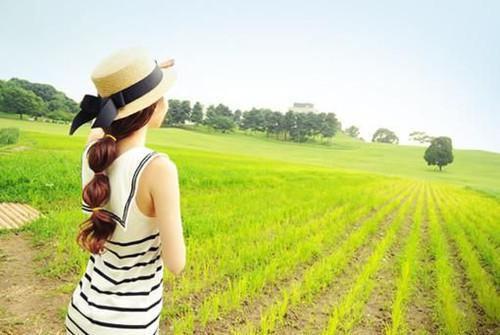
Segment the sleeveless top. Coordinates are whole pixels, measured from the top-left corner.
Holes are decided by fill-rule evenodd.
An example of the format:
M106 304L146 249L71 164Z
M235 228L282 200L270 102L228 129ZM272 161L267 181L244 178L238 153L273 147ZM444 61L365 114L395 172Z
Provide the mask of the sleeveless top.
M143 146L131 148L119 155L106 170L111 188L109 202L102 207L111 214L117 224L112 236L105 243L105 251L101 254L91 254L86 265L86 270L72 294L68 307L65 319L66 334L115 335L148 335L159 334L159 324L163 301L163 261L161 257L161 242L155 218L147 216L141 212L135 201L139 178L146 165L157 155L169 156ZM92 179L94 172L88 167L87 154L88 148L96 141L92 141L85 147L82 157L82 189ZM90 215L93 211L82 199L82 211Z

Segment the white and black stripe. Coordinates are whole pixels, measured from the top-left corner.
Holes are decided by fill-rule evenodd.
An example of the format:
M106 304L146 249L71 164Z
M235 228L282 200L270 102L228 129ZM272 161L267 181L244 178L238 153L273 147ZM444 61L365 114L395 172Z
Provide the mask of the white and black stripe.
M158 232L151 234L143 238L136 240L131 241L123 242L108 240L107 242L114 245L121 246L129 246L133 245L140 244L149 240L155 239L155 238L160 236L159 231Z
M161 265L157 266L154 272L150 274L146 275L137 276L137 277L126 278L121 280L117 280L112 278L101 270L94 265L94 272L98 274L103 278L115 285L119 285L125 283L133 282L142 280L146 280L154 278L157 272L159 272L163 270L163 265ZM93 258L91 261L94 262Z
M128 329L143 329L147 328L153 324L160 316L161 312L156 314L153 319L148 322L144 324L133 324L117 323L113 323L100 320L92 318L88 316L79 309L74 303L73 296L70 302L70 306L86 319L94 324L105 327L113 328Z
M87 303L87 304L95 307L101 309L118 311L127 312L144 312L149 310L157 305L161 303L163 298L161 297L156 301L152 304L146 307L127 307L111 306L98 304L91 301L90 300L87 295L80 291L80 295Z
M96 292L101 294L121 296L148 296L162 286L163 280L163 278L160 278L159 282L151 287L150 289L143 291L111 291L103 290L92 284L92 280L90 276L86 273L85 273L83 278L87 279L90 285L90 288ZM83 284L81 279L79 285L83 290Z
M82 327L78 325L74 319L69 315L69 311L68 314L66 316L67 318L71 323L73 325L81 332L85 335L89 335ZM66 329L68 329L69 331L68 325L66 322ZM73 333L70 331L71 334L75 334Z
M136 257L145 255L146 253L159 250L160 246L159 245L157 246L153 246L148 249L148 250L136 253L122 255L117 252L116 251L105 246L105 249L115 256L120 259L130 258L134 258Z
M158 254L150 260L149 261L139 262L132 265L124 266L118 266L104 260L103 259L103 264L105 265L109 268L114 270L118 270L125 271L130 270L136 267L145 267L145 266L157 263L158 259L159 261L162 255Z

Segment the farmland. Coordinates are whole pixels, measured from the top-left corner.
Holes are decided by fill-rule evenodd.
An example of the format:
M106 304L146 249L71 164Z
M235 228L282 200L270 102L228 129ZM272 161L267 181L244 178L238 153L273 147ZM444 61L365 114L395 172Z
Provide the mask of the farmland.
M178 129L155 129L149 134L148 145L153 149L168 153L179 169L183 221L188 253L188 263L182 276L175 278L165 271L165 298L162 316L162 332L180 334L470 334L494 334L500 332L500 155L481 151L456 151L456 162L440 173L424 165L421 147L399 146L365 143L340 136L330 145L283 143L259 136L210 134ZM56 293L63 298L46 328L47 333L61 332L67 300L84 270L89 256L79 249L74 241L78 225L85 217L80 208L80 157L87 127L73 137L66 136L68 126L0 119L0 127L20 127L22 137L17 145L0 147L0 201L27 202L46 215L16 232L28 238L36 255L37 278L59 282ZM30 328L30 324L17 324L8 307L2 305L0 313L0 332L15 334ZM0 271L5 274L9 265L0 255ZM14 232L0 231L0 238L7 239Z

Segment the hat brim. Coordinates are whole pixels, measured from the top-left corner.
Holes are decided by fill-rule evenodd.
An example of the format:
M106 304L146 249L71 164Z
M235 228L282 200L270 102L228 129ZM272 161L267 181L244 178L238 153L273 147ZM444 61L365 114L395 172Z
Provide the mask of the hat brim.
M160 99L173 85L176 80L176 74L175 70L171 67L164 69L162 68L163 75L162 79L158 85L153 89L144 95L137 99L118 109L118 112L116 116L113 120L117 120L126 117L147 107L151 105Z

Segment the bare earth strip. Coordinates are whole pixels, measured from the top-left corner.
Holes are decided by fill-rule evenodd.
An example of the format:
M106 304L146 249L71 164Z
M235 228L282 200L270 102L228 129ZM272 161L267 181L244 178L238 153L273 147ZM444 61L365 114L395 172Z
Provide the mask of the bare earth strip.
M422 334L434 334L438 333L438 326L433 316L433 298L434 300L432 277L433 279L432 268L433 262L430 247L429 225L427 208L430 200L426 198L424 214L424 218L422 226L422 241L420 250L421 254L419 257L415 290L408 303L407 319L408 327L411 333Z
M376 285L365 307L362 318L352 331L352 334L380 334L384 333L385 326L391 322L391 306L393 297L396 290L396 279L399 275L399 265L397 260L397 256L401 256L401 252L408 238L412 225L416 224L412 219L412 215L415 211L417 198L415 198L411 208L407 214L405 222L400 231L394 245L389 249L388 253L384 258L381 267L375 275L375 279Z
M30 334L49 334L53 335L65 334L62 314L69 298L68 294L62 293L58 289L61 283L56 280L44 278L36 274L37 263L34 259L37 253L35 249L31 247L29 238L25 232L18 233L8 233L0 235L0 334L9 335Z

